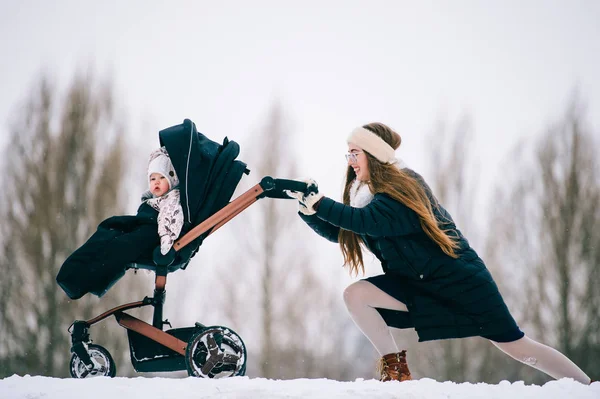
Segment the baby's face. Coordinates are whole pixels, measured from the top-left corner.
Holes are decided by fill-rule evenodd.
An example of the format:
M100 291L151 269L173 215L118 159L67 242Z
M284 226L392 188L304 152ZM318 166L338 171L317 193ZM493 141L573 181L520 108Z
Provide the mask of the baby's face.
M152 194L157 197L164 195L169 189L169 183L168 179L164 176L158 173L153 173L150 177L150 181L149 186Z

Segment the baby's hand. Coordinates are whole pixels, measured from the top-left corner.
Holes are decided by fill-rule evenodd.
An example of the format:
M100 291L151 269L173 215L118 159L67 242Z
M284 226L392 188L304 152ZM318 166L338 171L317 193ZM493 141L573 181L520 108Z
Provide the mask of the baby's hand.
M170 250L173 244L173 240L171 238L168 234L161 236L161 246L160 244L161 249L161 253L162 255L166 255Z

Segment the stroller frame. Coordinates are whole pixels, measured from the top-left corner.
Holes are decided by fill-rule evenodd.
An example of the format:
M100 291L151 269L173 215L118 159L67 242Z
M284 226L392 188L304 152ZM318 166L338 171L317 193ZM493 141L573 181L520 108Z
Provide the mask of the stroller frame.
M190 260L181 264L171 265L177 252L205 233L209 236L259 199L265 197L290 199L284 190L299 191L307 193L315 189L302 182L283 179L275 179L267 175L261 181L188 232L175 242L170 252L161 259L155 259L156 265L130 264L126 269L146 269L155 272L155 285L153 297L146 297L142 300L128 303L115 307L89 320L76 320L69 328L72 344L71 375L76 378L84 378L95 375L116 376L116 367L109 353L101 346L91 344L89 329L95 324L113 315L118 324L136 336L142 336L150 340L164 351L166 347L168 354L161 356L172 361L165 367L164 362L157 367L151 365L138 369L134 361L135 371L173 371L187 369L189 375L214 378L216 374L211 371L215 366L236 363L234 370L226 370L231 376L245 374L246 353L244 345L239 336L230 329L222 327L207 327L197 322L194 327L164 331L164 325L172 326L168 320L163 320L163 307L166 297L166 287L167 274L187 266ZM203 334L208 328L218 341L226 340L238 350L238 356L218 354L216 349L208 347L209 353L203 353L199 359L197 344L201 341L206 342L207 336ZM132 316L124 311L151 305L154 309L151 324ZM96 354L100 354L104 364L100 364L90 355L92 346ZM134 349L130 335L130 349L132 353L132 363ZM219 357L220 362L211 358L212 354Z

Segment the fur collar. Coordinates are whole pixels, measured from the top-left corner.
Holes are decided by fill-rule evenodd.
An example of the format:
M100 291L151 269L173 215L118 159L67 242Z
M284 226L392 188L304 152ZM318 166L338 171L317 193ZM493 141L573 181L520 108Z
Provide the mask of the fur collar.
M408 168L408 165L401 159L396 157L395 164L399 169L403 169Z
M355 179L352 184L350 188L350 204L352 207L361 208L369 204L374 196L371 192L369 188L368 184L364 183L361 181Z

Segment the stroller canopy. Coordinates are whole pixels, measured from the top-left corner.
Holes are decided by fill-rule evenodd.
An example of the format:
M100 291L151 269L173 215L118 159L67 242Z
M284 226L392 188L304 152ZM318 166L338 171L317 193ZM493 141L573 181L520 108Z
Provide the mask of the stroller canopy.
M245 163L235 159L239 154L239 145L225 137L222 144L212 141L197 130L195 125L190 119L185 119L182 124L177 125L164 129L159 132L160 145L166 148L180 181L179 187L182 207L184 215L184 225L181 234L184 234L226 205L230 200L243 174L249 172ZM208 232L180 251L179 262L186 262L197 250L203 239Z

